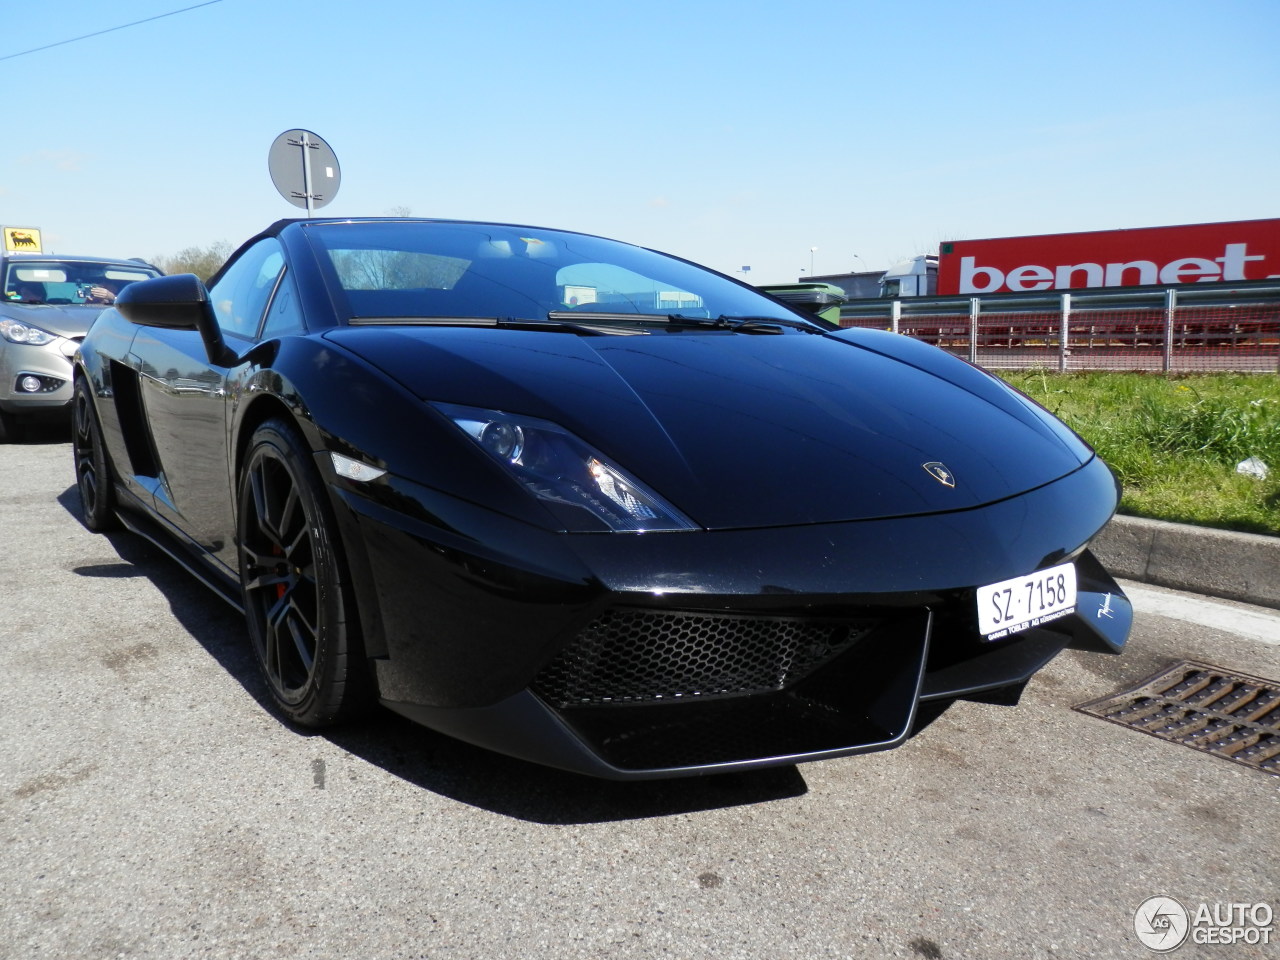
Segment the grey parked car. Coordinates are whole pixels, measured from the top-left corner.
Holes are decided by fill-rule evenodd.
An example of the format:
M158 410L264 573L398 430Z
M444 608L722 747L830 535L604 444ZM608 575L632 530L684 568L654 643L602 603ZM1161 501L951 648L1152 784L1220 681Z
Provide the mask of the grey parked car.
M37 419L69 421L72 393L70 360L96 316L127 284L161 275L157 268L140 260L20 253L0 254L0 442L19 438L24 421Z

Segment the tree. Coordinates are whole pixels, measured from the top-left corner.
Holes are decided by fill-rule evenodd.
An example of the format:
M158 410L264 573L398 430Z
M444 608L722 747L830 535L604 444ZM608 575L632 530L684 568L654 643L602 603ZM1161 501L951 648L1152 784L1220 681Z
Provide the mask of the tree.
M371 249L331 250L331 260L344 288L359 290L451 289L467 269L468 261L457 258L414 251Z
M217 241L206 247L193 246L185 248L170 256L160 255L152 257L151 262L167 274L193 273L204 282L219 269L233 250L233 246L228 241Z

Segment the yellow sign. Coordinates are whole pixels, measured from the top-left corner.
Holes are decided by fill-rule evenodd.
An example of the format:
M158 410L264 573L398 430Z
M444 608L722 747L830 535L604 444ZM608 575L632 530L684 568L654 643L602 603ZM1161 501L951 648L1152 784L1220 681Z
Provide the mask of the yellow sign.
M31 252L38 253L42 252L41 236L38 228L7 227L3 227L4 247L5 252Z

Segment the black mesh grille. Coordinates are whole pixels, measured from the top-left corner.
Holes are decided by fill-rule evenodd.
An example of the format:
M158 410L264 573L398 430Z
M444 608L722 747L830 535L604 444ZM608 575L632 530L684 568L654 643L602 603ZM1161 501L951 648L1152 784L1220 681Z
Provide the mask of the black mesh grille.
M610 610L595 620L538 675L532 686L541 697L559 707L655 702L686 698L706 698L781 690L846 650L877 624L878 620L817 620L702 613Z

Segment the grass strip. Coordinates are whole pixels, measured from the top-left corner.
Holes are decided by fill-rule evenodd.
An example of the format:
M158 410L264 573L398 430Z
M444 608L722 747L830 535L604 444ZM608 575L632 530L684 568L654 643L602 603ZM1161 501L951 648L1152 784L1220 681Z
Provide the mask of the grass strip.
M1111 467L1125 487L1120 512L1150 518L1280 536L1280 376L1272 374L1196 374L1167 376L1137 373L1091 372L1060 374L1038 371L1002 371L1000 376L1054 413L1088 441ZM1237 473L1237 465L1254 456L1270 468L1265 480Z

